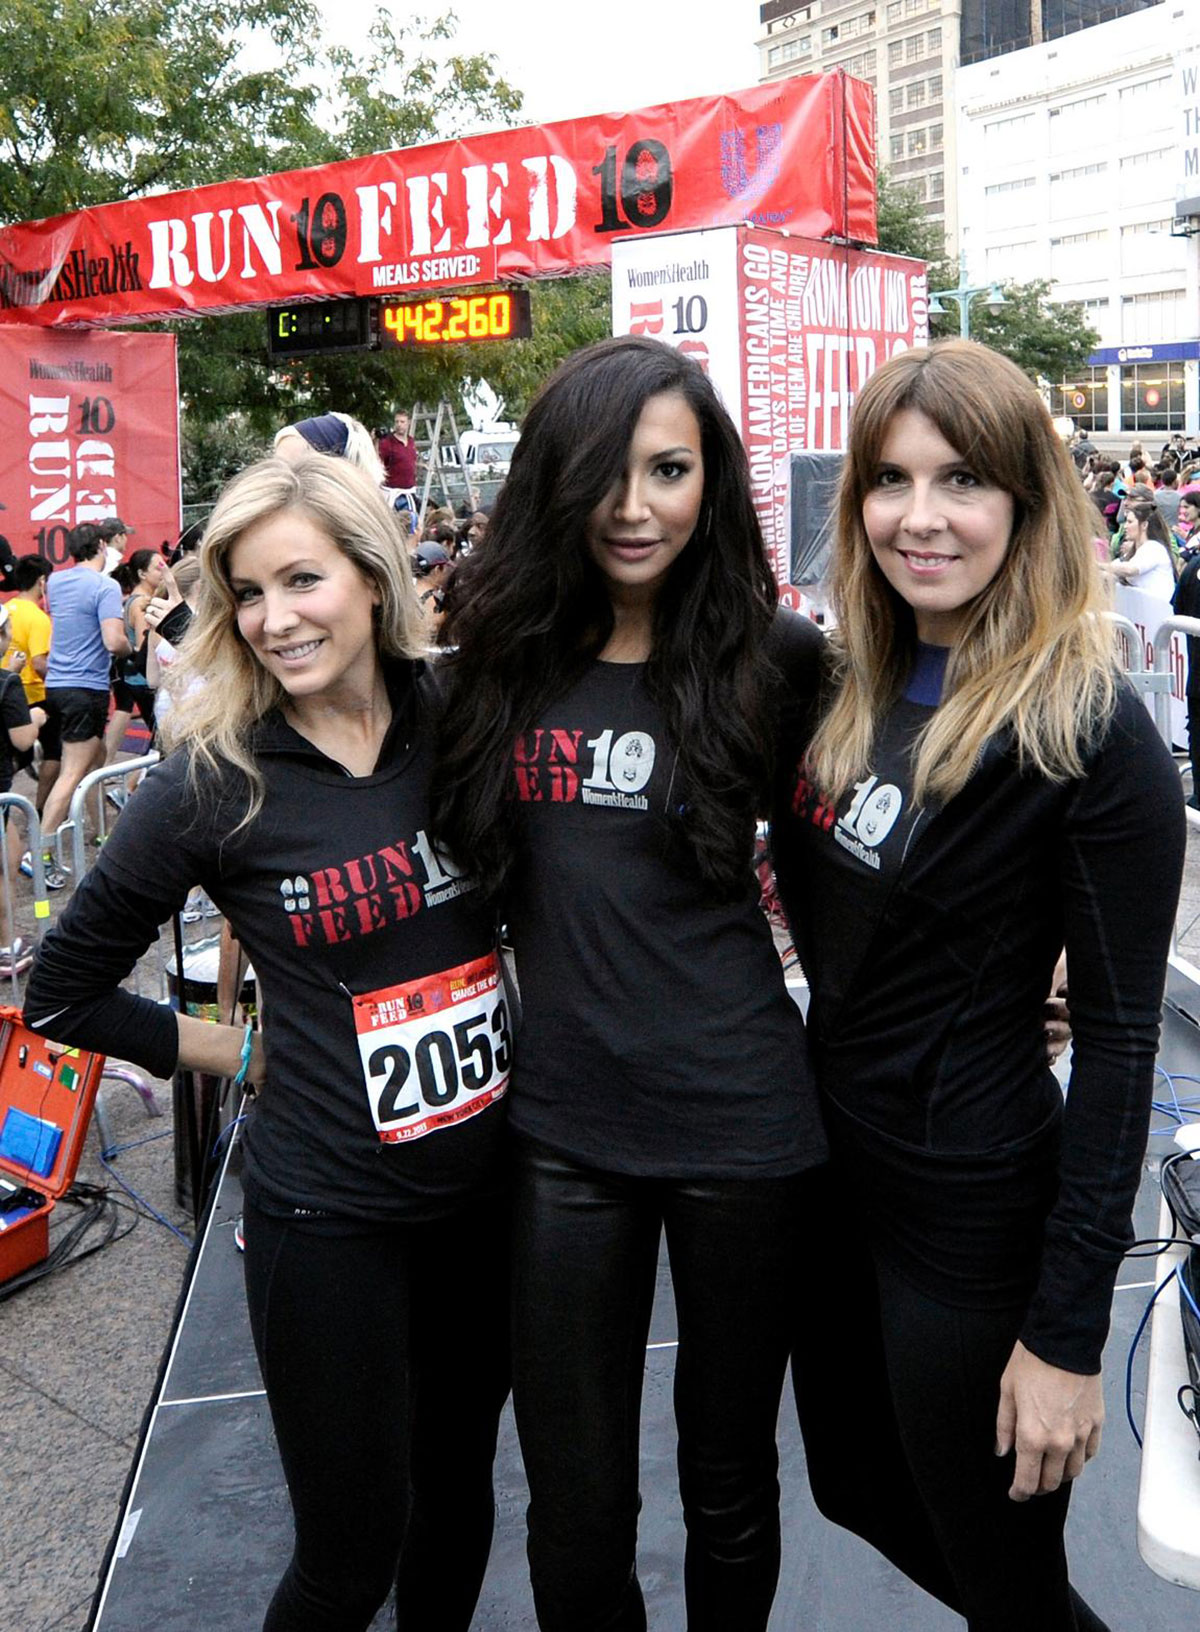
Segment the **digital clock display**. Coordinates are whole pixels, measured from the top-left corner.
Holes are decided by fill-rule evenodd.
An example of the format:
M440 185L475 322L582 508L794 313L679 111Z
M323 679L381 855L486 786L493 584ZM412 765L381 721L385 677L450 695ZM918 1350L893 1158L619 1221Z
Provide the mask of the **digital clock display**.
M511 289L498 291L485 291L445 297L382 301L380 307L379 342L384 347L420 347L527 338L532 332L529 290Z
M371 302L365 299L346 299L268 308L268 352L273 357L289 357L370 349L373 343L371 328Z

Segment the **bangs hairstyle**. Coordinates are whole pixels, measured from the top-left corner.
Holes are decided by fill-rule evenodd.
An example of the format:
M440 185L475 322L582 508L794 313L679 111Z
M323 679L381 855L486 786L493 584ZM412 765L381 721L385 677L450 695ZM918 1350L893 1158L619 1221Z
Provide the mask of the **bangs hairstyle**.
M839 491L830 596L836 613L832 699L815 736L809 757L817 783L836 800L868 771L879 721L903 692L918 643L913 611L888 582L874 560L863 521L863 504L874 485L886 436L896 414L909 408L925 415L979 479L1008 491L1014 504L1013 531L1001 569L965 611L964 627L949 660L942 702L918 739L914 770L916 801L948 800L966 784L985 741L999 731L1011 731L1020 763L1055 781L1083 775L1085 753L1098 737L1113 707L1116 671L1112 627L1102 614L1109 603L1093 548L1095 510L1034 386L1014 364L976 342L952 340L893 357L870 378L856 400Z
M658 592L646 679L677 749L675 791L687 790L670 813L676 836L709 881L729 892L745 883L753 812L770 762L762 646L777 601L751 496L746 456L735 428L702 368L675 348L644 337L619 337L597 343L569 357L544 386L528 413L484 538L455 574L443 631L449 687L434 785L434 815L439 838L494 893L510 872L515 850L511 760L516 739L579 677L608 641L614 625L608 586L586 545L587 518L623 476L635 427L647 401L666 392L683 397L700 426L705 488L697 527Z
M231 766L249 783L250 803L240 826L254 819L261 807L265 789L251 750L253 731L266 714L286 701L287 692L257 658L238 631L236 599L230 583L230 552L249 527L287 511L297 511L326 533L380 595L375 621L378 651L382 657L415 658L423 650L423 625L404 546L385 501L367 476L344 460L315 458L293 465L272 457L248 467L223 490L208 523L199 559L200 583L195 618L171 680L175 702L163 729L168 745L185 747L191 755L191 775L198 788L202 773L218 775Z

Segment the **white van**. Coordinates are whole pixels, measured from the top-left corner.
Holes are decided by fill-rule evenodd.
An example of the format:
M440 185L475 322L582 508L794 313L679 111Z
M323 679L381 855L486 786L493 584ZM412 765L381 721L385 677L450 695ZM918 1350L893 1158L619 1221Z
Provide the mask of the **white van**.
M508 475L513 452L520 436L519 430L507 426L479 431L472 430L460 433L458 455L459 461L469 479L480 478L498 478Z

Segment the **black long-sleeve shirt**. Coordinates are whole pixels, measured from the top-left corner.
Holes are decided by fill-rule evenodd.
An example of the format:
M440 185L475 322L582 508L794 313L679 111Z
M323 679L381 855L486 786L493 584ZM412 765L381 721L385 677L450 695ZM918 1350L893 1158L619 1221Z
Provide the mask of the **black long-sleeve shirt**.
M911 808L911 745L930 708L902 699L879 735L872 772L831 809L794 761L775 814L774 849L779 883L811 985L810 1037L835 1151L842 1151L880 1251L926 1290L952 1303L1027 1302L1023 1340L1043 1360L1083 1374L1098 1371L1116 1270L1130 1237L1130 1214L1145 1148L1165 967L1183 860L1184 823L1178 774L1141 701L1123 685L1110 726L1080 780L1058 784L1019 769L1010 743L991 741L964 790L938 810ZM1066 944L1075 1053L1066 1105L1046 1063L1041 1015L1055 961Z
M25 1017L33 1028L70 1043L132 1060L165 1077L177 1064L177 1022L171 1009L118 987L193 884L201 883L223 910L256 969L268 1072L245 1133L247 1179L265 1206L365 1218L436 1218L498 1181L503 1089L509 1046L503 1009L477 1007L477 965L494 951L493 921L470 883L442 865L429 843L427 809L432 681L422 666L398 665L388 674L395 715L372 775L352 778L275 715L257 733L254 752L266 784L266 803L251 825L239 828L248 793L238 777L201 778L199 798L182 751L155 768L133 797L92 870L43 944L25 996ZM440 995L446 998L445 1024L430 1019Z

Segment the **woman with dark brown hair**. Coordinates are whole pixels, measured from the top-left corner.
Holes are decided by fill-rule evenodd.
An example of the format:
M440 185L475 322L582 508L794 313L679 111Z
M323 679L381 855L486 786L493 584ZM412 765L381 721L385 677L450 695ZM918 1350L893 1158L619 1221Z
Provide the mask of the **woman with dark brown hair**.
M511 931L524 1011L515 1056L509 1121L515 1134L514 1403L530 1490L529 1555L538 1623L545 1632L644 1632L647 1617L636 1569L639 1407L661 1237L668 1243L679 1336L674 1382L680 1490L687 1533L685 1585L690 1632L764 1632L780 1563L776 1428L790 1329L790 1294L800 1272L799 1221L804 1190L823 1151L799 1011L787 992L752 870L755 822L768 796L780 662L811 692L820 637L812 623L778 617L740 440L706 375L671 346L634 336L602 342L566 360L530 408L483 545L458 569L446 631L448 692L436 786L435 835L496 896Z

